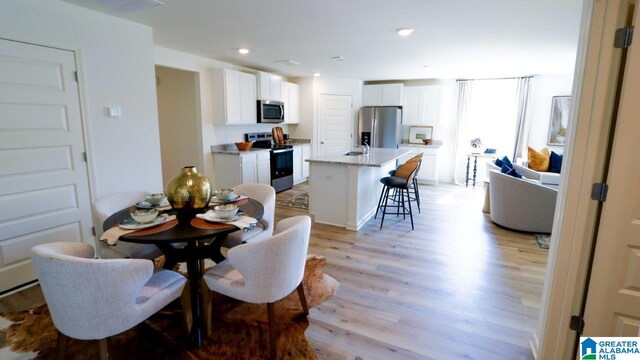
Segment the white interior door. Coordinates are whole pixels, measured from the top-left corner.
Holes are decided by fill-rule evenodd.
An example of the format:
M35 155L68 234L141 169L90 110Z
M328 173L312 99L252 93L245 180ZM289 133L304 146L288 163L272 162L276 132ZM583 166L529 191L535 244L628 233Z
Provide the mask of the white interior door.
M92 244L90 202L86 164L83 160L84 142L80 110L78 86L74 79L75 64L74 53L67 51L4 40L0 40L0 293L35 279L35 273L29 261L29 249L38 244L59 241L86 241Z
M585 312L585 328L582 336L640 336L640 277L640 167L636 157L640 152L640 142L637 137L640 132L640 89L636 80L640 78L640 44L634 41L628 51L625 79L622 90L619 110L607 181L609 185L608 197L603 206L597 243ZM636 7L636 19L638 14Z
M348 95L320 95L318 124L319 132L319 156L334 154L350 151L352 144L353 115L352 104L352 97Z

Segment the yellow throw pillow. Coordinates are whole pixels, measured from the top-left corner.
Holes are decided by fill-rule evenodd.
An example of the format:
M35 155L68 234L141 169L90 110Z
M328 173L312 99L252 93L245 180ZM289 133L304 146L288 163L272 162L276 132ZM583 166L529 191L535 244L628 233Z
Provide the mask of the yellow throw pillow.
M541 150L539 152L532 148L528 146L528 167L533 170L537 171L541 171L545 172L548 171L549 166L549 162L550 156L549 149L545 147Z

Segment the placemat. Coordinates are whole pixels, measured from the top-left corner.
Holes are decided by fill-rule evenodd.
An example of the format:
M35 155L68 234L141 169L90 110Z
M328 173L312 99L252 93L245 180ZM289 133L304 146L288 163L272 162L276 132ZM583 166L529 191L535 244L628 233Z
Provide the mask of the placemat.
M190 223L193 227L200 229L209 230L218 230L234 228L235 229L236 227L232 225L222 223L218 223L208 222L206 220L198 218L193 218Z
M166 222L158 226L153 227L145 229L143 229L127 234L127 236L140 236L153 234L168 230L172 228L178 224L178 220L174 219Z

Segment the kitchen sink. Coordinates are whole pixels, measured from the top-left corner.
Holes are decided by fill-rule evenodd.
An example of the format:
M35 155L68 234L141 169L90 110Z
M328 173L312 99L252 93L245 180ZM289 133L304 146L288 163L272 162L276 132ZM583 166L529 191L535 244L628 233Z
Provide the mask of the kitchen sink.
M355 151L351 151L346 153L343 155L348 156L357 156L365 154L363 152Z

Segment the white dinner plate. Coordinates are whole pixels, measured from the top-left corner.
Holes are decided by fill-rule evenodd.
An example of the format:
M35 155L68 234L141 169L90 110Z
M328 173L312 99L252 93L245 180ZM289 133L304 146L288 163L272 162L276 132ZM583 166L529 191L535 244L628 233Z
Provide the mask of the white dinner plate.
M166 222L166 216L157 216L152 222L146 223L139 223L130 218L123 221L118 227L129 230L136 230L148 228L160 225Z
M243 217L242 216L237 214L232 217L232 218L228 219L224 219L220 218L212 211L211 211L204 214L204 219L211 222L226 223L236 221Z

